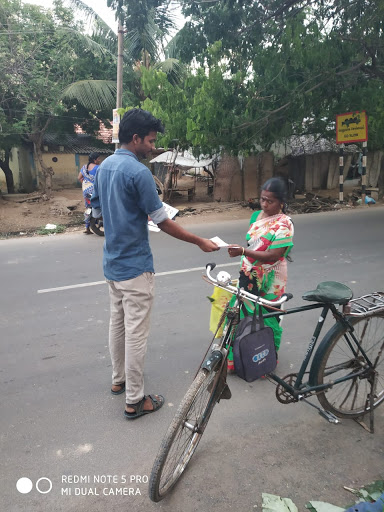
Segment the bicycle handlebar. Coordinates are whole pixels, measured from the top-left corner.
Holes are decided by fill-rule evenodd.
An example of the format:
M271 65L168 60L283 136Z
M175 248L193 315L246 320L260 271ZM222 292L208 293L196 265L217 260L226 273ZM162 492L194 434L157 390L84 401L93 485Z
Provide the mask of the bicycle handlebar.
M208 263L206 266L206 275L208 279L213 285L228 291L252 302L257 303L263 304L267 306L278 306L289 300L293 298L293 295L290 293L286 293L281 296L278 300L272 301L268 300L256 295L250 293L246 291L242 288L238 288L230 284L231 282L231 277L229 273L225 272L220 277L221 271L217 276L219 280L212 277L210 273L217 265L214 263Z

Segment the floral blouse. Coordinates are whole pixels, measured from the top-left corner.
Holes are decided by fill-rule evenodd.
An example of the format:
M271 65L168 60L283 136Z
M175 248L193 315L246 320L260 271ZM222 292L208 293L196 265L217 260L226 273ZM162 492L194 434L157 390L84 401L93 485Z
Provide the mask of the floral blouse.
M281 258L277 262L263 263L245 256L241 258L240 279L240 286L251 292L257 293L265 297L268 295L269 300L278 299L285 291L287 280L287 266L286 257L293 246L293 240L294 228L291 219L286 215L282 213L269 217L259 219L261 211L257 211L252 216L250 220L250 226L246 236L249 248L255 251L267 251L271 249L286 247L286 250Z

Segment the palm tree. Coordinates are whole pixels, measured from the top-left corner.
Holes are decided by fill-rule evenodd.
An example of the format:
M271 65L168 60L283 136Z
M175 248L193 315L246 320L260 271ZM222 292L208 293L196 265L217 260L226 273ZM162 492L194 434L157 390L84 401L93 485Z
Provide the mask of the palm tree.
M145 99L140 86L141 68L153 67L166 73L171 83L179 83L183 75L183 67L175 56L173 40L167 45L167 39L176 28L173 14L168 10L169 2L162 0L108 0L108 6L116 10L116 19L120 19L125 30L124 45L124 60L136 74L136 85L132 79L133 92L125 91L125 101L136 102L135 98ZM115 108L116 102L116 93L117 85L115 81L95 80L87 80L73 83L63 91L63 98L76 99L85 107L93 111ZM81 0L68 0L72 7L84 14L91 31L90 41L115 57L117 53L117 36L95 11Z

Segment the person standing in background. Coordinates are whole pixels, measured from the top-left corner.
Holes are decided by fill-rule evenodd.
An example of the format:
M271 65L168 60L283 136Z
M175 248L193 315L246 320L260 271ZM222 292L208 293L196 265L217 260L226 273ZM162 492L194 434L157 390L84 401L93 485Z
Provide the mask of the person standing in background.
M90 200L93 192L94 186L94 180L98 169L100 164L100 154L96 152L92 152L89 156L88 163L82 167L78 176L78 180L82 183L82 188L85 205L86 210L91 207ZM84 234L92 234L90 227L91 213L87 214L85 210L84 216L85 224L85 228Z

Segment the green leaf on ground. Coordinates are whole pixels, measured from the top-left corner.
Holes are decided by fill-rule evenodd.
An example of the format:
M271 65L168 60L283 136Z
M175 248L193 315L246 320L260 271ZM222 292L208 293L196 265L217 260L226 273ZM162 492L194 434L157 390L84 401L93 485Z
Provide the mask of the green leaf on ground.
M367 493L369 502L370 501L376 501L381 495L384 491L384 482L383 480L379 480L365 486L361 489L360 488L360 492L361 494L364 490L366 494ZM365 499L365 494L364 497Z
M66 230L66 226L62 225L58 224L60 225L56 225L54 228L50 229L45 228L47 227L42 227L36 231L36 234L41 235L49 235L57 233L61 233L65 231Z
M381 496L384 491L384 480L378 480L374 482L365 486L358 490L353 488L347 487L343 487L347 490L351 492L364 501L367 502L377 501L377 499Z
M311 512L344 512L346 508L341 508L337 506L325 502L315 501L310 501L309 503L305 505L307 509Z
M266 493L262 493L262 512L298 512L298 509L290 498L282 498L279 496ZM362 499L367 502L377 501L384 492L384 480L379 480L367 485L359 490L347 487L344 488ZM326 502L318 501L310 501L304 506L311 512L345 512L346 509L331 504Z
M262 512L298 512L298 510L294 503L288 498L282 498L278 496L265 493L262 493Z

